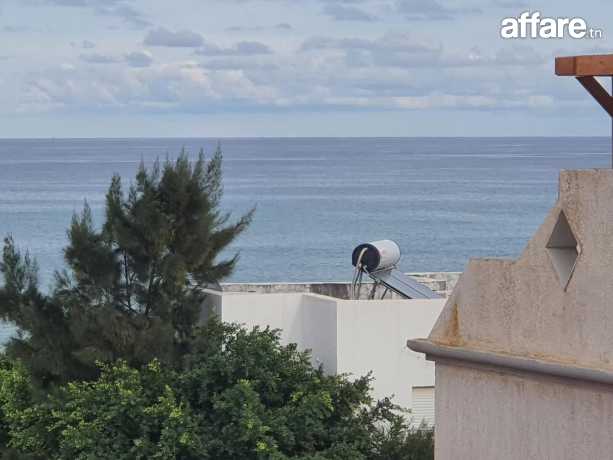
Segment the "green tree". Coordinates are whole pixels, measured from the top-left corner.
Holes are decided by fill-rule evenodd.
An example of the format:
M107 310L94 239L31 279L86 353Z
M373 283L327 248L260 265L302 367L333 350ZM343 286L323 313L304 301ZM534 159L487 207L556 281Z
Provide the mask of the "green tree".
M197 333L194 349L182 359L180 368L171 368L155 361L136 370L122 361L112 365L103 365L100 377L94 381L69 383L54 394L34 402L28 389L26 369L16 368L0 381L0 407L8 427L9 445L20 453L47 459L177 459L244 460L269 459L324 460L433 460L433 442L431 433L411 430L398 409L388 400L372 402L368 377L351 380L344 376L325 375L321 369L312 367L310 353L298 351L295 345L281 346L278 331L256 329L249 331L233 325L225 325L212 320Z
M20 358L30 369L35 380L43 384L93 378L99 373L95 361L110 362L121 359L136 367L157 358L166 363L174 362L188 350L194 327L198 321L205 288L226 278L236 266L237 256L220 261L220 254L251 223L252 211L231 224L229 214L221 212L222 182L222 156L219 148L209 162L205 161L202 151L196 161L191 162L184 151L175 162L156 163L149 171L142 163L133 184L125 193L119 176L113 177L106 198L105 222L99 230L95 226L87 203L82 213L73 217L68 233L68 244L64 252L67 269L57 273L53 291L47 296L38 289L36 264L27 253L21 254L10 237L6 237L0 270L4 277L4 285L0 290L0 318L14 323L21 333L7 345L8 356Z

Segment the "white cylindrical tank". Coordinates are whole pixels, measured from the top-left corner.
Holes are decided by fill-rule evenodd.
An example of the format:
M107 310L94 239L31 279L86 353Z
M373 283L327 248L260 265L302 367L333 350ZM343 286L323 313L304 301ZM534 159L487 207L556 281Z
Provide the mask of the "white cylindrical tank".
M356 266L361 255L360 263L368 272L372 272L394 266L400 261L401 253L398 244L391 240L381 240L368 243L361 244L355 248L352 254L352 264Z

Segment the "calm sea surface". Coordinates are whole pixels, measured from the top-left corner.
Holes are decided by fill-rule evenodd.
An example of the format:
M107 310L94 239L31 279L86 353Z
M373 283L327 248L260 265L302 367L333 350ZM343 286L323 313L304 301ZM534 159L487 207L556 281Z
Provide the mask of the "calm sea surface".
M517 256L557 197L557 178L559 169L610 167L610 139L606 138L345 138L268 139L220 139L224 157L224 208L238 214L258 205L254 223L231 250L240 251L241 259L231 281L291 281L348 280L351 276L350 251L360 242L386 238L398 241L403 253L401 268L407 271L461 271L470 256ZM49 285L54 270L62 267L62 249L66 242L66 229L73 212L79 210L86 198L93 210L98 224L102 222L104 193L114 172L131 181L142 158L149 165L158 157L175 156L183 147L195 156L200 148L212 153L218 139L76 139L72 140L0 140L0 234L12 233L19 246L29 249L39 262L43 287Z

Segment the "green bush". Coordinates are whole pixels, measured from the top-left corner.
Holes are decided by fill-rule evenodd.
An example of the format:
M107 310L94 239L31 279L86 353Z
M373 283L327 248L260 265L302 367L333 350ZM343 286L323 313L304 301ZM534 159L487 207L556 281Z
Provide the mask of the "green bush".
M399 410L388 400L374 402L369 395L369 376L351 381L343 376L330 376L311 366L309 353L297 351L295 345L281 346L278 331L256 329L248 331L236 326L212 321L198 332L192 352L183 359L180 368L165 366L156 360L136 370L121 360L113 365L101 365L100 377L94 381L68 383L52 393L38 393L25 368L18 365L5 365L0 372L0 410L3 441L20 453L43 459L206 459L221 460L244 459L326 459L421 460L432 459L433 441L431 433L409 429Z

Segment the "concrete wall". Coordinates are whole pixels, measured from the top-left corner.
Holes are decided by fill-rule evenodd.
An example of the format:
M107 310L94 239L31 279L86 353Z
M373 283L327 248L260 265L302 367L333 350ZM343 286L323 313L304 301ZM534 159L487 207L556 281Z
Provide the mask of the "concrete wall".
M249 328L258 326L282 329L282 343L297 343L300 349L311 349L315 365L322 364L328 373L348 373L358 377L373 371L373 393L378 398L395 395L394 402L409 409L412 404L412 386L434 386L434 367L422 354L411 351L406 347L407 330L414 335L426 334L432 327L444 304L444 299L428 300L395 300L351 301L311 294L275 294L219 293L211 292L204 317L214 311L223 321L239 323Z
M339 301L337 327L338 370L356 375L364 375L372 370L374 379L373 386L373 394L378 398L395 395L394 401L404 407L412 408L412 386L434 386L434 365L425 359L425 355L411 351L406 346L407 332L413 336L430 330L441 311L444 300L428 300Z
M293 283L276 282L274 283L222 283L223 292L241 292L258 293L262 294L269 293L311 293L343 299L350 299L351 284L347 282L315 282ZM439 294L446 297L450 294L458 280L460 275L458 272L424 272L422 273L411 273L409 275ZM372 283L365 283L362 289L360 298L367 300ZM388 293L385 298L399 298L396 294ZM380 298L384 291L383 289L378 289L376 298Z
M436 460L481 459L596 459L613 458L613 279L611 275L613 249L613 169L561 171L558 200L517 260L475 259L470 261L428 338L408 341L413 350L425 352L436 361Z
M506 460L546 460L607 459L613 457L613 390L611 386L564 380L543 376L504 372L481 368L478 372L472 368L436 362L436 417L440 422L436 426L435 458L461 460L487 459Z

